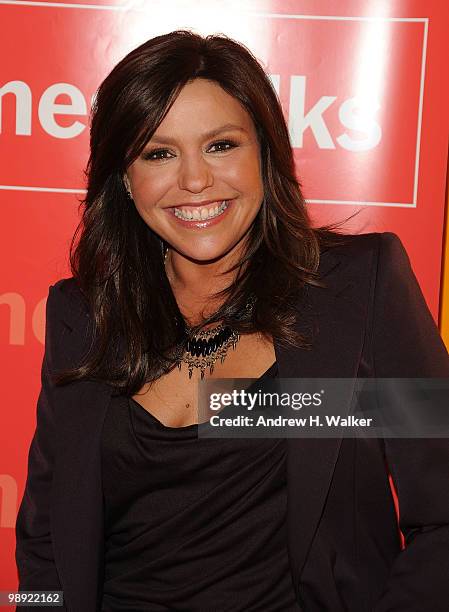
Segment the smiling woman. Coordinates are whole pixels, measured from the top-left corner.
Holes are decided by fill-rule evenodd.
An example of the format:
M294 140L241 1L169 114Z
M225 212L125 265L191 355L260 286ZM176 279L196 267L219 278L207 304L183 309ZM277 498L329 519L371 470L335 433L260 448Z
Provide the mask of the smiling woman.
M312 228L296 174L288 132L278 98L261 66L244 46L222 35L204 37L185 31L176 31L147 41L124 58L100 85L93 110L87 194L71 250L72 278L59 280L50 290L47 302L46 339L36 430L30 449L27 484L16 523L19 590L64 590L64 609L74 612L151 611L228 612L422 612L446 612L448 596L449 495L447 486L448 444L446 440L371 439L365 436L301 439L302 419L296 419L298 436L216 439L200 436L198 385L201 378L291 378L296 380L368 377L449 377L449 360L400 240L393 234L342 235L332 227ZM408 546L402 550L388 475L389 465L399 494L400 525ZM349 395L342 417L349 415Z
M261 174L260 149L256 130L249 114L237 100L228 94L215 82L198 77L184 86L167 114L140 155L127 169L125 180L140 215L147 225L171 247L167 268L176 278L178 284L187 285L189 272L197 263L220 259L220 268L224 269L242 255L245 237L259 212L263 199L263 186ZM192 292L196 294L209 274L203 266L197 287L191 286Z
M223 36L201 37L182 31L150 40L123 59L100 86L93 110L87 196L83 217L72 246L71 259L73 275L95 319L94 341L83 363L61 376L60 381L78 380L89 375L107 381L131 396L142 392L141 401L148 406L152 399L150 390L167 383L170 398L178 397L171 376L176 378L175 365L195 381L198 376L257 376L275 361L273 336L283 345L307 346L309 340L296 328L297 298L307 283L319 285L317 270L320 249L344 241L332 228L312 229L296 175L288 133L277 95L262 68L246 48ZM169 409L177 414L173 422L191 422L196 410L195 389L190 388L185 398ZM104 359L113 353L111 343L122 353L119 360Z

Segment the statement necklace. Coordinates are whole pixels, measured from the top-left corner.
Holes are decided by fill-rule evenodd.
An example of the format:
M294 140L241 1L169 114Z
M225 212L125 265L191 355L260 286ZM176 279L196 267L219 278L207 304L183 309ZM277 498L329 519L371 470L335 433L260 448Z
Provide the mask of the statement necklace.
M193 374L193 368L200 369L201 381L204 377L206 368L209 368L210 375L212 374L215 362L219 359L223 362L231 345L234 351L241 335L229 325L225 325L221 323L210 329L200 331L193 335L192 328L186 325L185 330L187 338L185 344L185 350L178 363L178 369L181 370L182 362L186 363L188 367L189 380ZM242 318L250 315L253 309L255 301L255 296L251 295L246 302ZM164 258L164 264L165 264L168 252L168 248Z
M181 362L188 364L189 379L191 379L194 368L199 368L201 373L202 380L207 366L211 375L213 371L214 365L219 357L223 363L230 345L235 350L236 345L240 338L240 334L228 325L220 324L208 330L201 331L194 335L190 332L190 328L186 326L186 331L187 339L185 347L186 349L177 367L181 370Z

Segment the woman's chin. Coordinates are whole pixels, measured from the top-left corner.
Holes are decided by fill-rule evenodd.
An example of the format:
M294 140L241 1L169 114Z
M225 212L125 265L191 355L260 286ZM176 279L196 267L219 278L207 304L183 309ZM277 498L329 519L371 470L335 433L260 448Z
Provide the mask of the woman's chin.
M214 247L207 247L202 249L197 247L193 248L192 247L185 249L181 248L177 249L175 245L170 249L173 251L172 256L176 258L180 257L190 261L191 262L201 265L217 263L221 260L223 260L229 255L232 250L232 245L225 245Z
M215 251L211 252L207 252L200 254L196 253L189 255L185 256L188 260L199 265L204 265L217 263L225 257L227 251Z

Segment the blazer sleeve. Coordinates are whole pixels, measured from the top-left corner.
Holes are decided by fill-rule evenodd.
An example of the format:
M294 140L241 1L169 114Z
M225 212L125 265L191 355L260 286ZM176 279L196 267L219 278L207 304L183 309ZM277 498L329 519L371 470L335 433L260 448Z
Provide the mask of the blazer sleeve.
M16 548L15 555L19 580L19 590L62 590L54 559L51 530L50 507L53 467L55 451L55 422L53 394L53 385L51 381L53 343L54 301L54 287L50 286L46 307L45 349L41 371L41 387L37 405L37 423L28 454L27 476L24 493L19 509L16 521Z
M398 495L400 528L405 537L406 545L396 558L384 590L373 612L447 612L449 599L449 440L445 438L434 439L410 439L390 438L384 440L386 461ZM373 321L373 357L376 378L445 378L449 379L449 356L413 272L406 252L398 237L391 233L382 233L380 239Z

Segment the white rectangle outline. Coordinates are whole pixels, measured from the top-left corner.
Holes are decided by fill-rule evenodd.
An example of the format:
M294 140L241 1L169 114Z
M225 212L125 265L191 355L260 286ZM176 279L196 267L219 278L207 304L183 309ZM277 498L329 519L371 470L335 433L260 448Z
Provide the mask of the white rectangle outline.
M262 17L276 19L319 20L350 21L370 21L411 22L424 24L424 31L421 61L420 87L418 115L413 192L413 203L355 201L345 200L322 200L308 199L306 203L321 204L341 204L365 206L399 207L416 208L417 204L422 118L425 78L425 71L429 18L362 17L303 15L296 15L245 11L245 14L256 17ZM80 9L145 12L146 10L132 7L132 2L121 5L94 5L70 3L44 2L36 2L25 0L0 0L0 5L9 5ZM85 194L87 190L43 187L33 187L0 185L1 190Z

